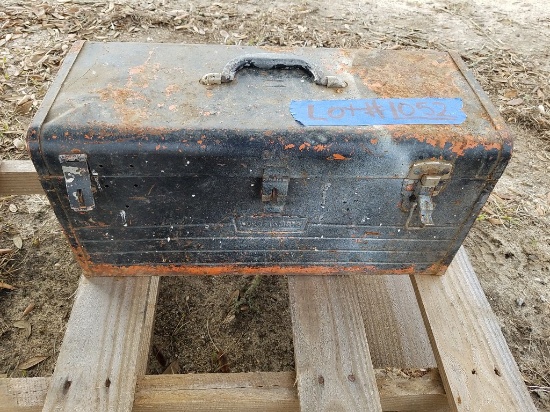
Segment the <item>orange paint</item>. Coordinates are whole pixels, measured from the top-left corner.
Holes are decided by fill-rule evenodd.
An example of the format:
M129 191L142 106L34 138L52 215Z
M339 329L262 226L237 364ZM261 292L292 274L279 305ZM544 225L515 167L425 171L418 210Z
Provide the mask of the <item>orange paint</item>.
M347 160L349 159L340 154L334 154L328 157L327 156L327 160Z
M372 145L376 145L378 143L378 139L376 138L372 138L370 141L370 142Z
M314 150L318 152L322 151L327 150L327 145L317 144L319 145L314 146Z
M475 136L468 134L459 135L455 133L455 130L448 127L443 128L437 133L429 133L425 131L421 131L417 133L411 133L410 129L406 129L399 126L386 126L392 133L392 137L397 140L410 139L415 139L419 141L435 147L442 148L448 147L450 151L459 156L464 156L467 150L476 148L480 146L486 151L491 150L502 150L503 144L498 137L494 135L486 136Z
M285 151L286 150L294 148L296 146L293 144L289 144L285 146L284 147Z
M216 276L232 274L241 275L302 275L317 276L342 274L379 275L393 274L398 275L407 275L416 274L435 275L437 272L417 272L414 265L398 269L380 269L372 265L358 266L281 266L277 265L260 267L237 265L211 266L189 265L141 265L119 266L104 264L92 264L82 259L82 255L80 259L86 276L180 276L184 275L199 276Z

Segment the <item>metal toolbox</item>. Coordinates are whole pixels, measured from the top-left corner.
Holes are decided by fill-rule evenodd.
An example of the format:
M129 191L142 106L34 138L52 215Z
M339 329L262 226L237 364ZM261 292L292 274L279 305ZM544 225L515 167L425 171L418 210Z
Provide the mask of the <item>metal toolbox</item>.
M75 253L87 275L256 274L322 274L345 273L384 274L443 274L510 158L512 139L503 121L457 55L439 52L248 47L231 46L78 42L70 51L28 131L29 148L42 184Z

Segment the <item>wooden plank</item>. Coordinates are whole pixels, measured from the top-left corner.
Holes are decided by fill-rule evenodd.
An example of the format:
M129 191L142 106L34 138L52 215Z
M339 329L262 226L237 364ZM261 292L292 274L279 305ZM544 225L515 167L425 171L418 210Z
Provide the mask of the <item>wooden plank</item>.
M50 382L50 378L4 378L0 379L0 412L38 412L42 410L48 387Z
M440 277L420 276L413 276L412 280L429 335L452 411L476 411L491 412L520 411L525 412L536 411L520 373L503 336L496 318L476 277L465 251L461 248L444 276Z
M317 411L381 411L380 400L376 384L354 282L351 276L342 275L321 277L311 276L288 276L290 308L292 317L297 384L302 412Z
M425 326L418 305L409 276L383 275L385 276L354 276L355 286L356 287L373 365L376 368L392 367L397 368L426 368L435 367L436 363Z
M146 365L159 281L159 277L129 278L88 278L82 277L77 292L63 342L43 409L45 411L131 411L133 403L135 387L138 377L143 375Z
M260 412L299 411L297 391L294 382L294 372L277 373L269 372L250 373L208 374L166 375L147 376L138 383L134 407L134 411L141 412L156 410L166 412L182 411L191 412L208 412L218 410L230 412L245 412L256 411Z
M187 411L192 412L210 411L220 409L231 412L300 412L294 372L261 372L256 373L165 375L148 375L138 381L133 408L134 412L156 411L163 412ZM407 411L430 412L439 411L447 402L441 381L436 369L423 376L407 376L397 372L382 369L374 371L380 393L383 411ZM0 412L33 412L41 410L45 399L50 378L0 378Z
M31 194L45 194L40 183L32 161L28 160L2 160L0 163L0 196Z

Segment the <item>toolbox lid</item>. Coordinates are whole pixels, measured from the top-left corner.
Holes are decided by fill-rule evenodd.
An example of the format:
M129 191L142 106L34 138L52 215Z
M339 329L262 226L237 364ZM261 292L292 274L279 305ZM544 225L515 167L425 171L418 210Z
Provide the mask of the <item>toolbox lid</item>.
M287 156L304 158L321 156L330 160L348 160L359 145L367 145L366 152L381 142L384 153L390 151L393 143L408 140L430 145L445 158L461 157L469 150L501 152L503 146L511 145L505 124L459 58L453 54L433 51L325 49L134 43L79 42L73 47L34 120L29 133L30 146L38 142L47 164L61 153L81 152L88 153L97 145L135 142L145 150L174 150L174 141L179 145L176 150L193 155L220 156L227 152L227 145L237 144L243 156L265 150L285 151ZM306 115L315 118L326 116L326 112L317 112L305 103L310 102L357 101L367 99L412 99L459 99L465 119L458 124L386 124L380 115L380 125L334 124L305 126L291 109L301 104L311 110ZM50 167L50 173L59 175L60 169L57 160ZM271 55L275 62L268 68L265 62ZM404 163L399 175L406 173L408 166ZM436 106L418 108L434 112ZM118 147L118 152L131 149ZM334 112L335 119L341 112Z

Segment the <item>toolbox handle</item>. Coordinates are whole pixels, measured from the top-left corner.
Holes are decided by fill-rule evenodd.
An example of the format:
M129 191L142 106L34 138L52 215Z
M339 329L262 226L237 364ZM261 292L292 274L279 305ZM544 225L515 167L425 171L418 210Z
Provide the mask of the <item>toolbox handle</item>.
M293 55L266 53L257 53L259 54L241 56L231 60L224 66L221 73L209 73L205 75L200 79L200 83L206 85L211 85L224 83L228 83L234 80L236 73L241 69L247 67L253 67L266 70L299 68L309 72L313 78L314 83L331 88L343 88L347 86L347 83L339 77L335 76L325 75L321 68L302 59Z

